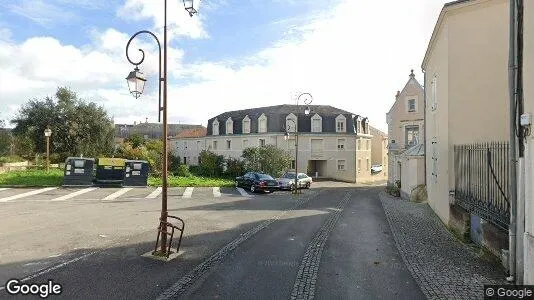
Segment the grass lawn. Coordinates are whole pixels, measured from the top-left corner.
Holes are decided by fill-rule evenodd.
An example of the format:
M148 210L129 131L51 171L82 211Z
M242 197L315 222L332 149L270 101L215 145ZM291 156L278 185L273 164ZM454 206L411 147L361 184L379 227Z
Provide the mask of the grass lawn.
M168 185L171 187L223 187L234 186L234 181L230 179L220 178L199 177L195 176L184 177L168 176ZM149 177L148 184L150 186L161 186L162 182L161 178Z
M44 170L35 170L13 171L0 174L0 186L31 186L35 187L44 186L61 186L63 183L63 170L59 169L51 169L48 173ZM234 186L233 180L221 178L197 177L198 176L181 177L169 176L168 181L168 185L171 187L219 187ZM162 182L161 178L154 177L150 176L148 180L148 186L161 186Z
M0 185L12 185L35 186L58 186L62 185L63 181L63 170L59 169L52 169L48 172L45 170L34 170L12 171L0 174Z

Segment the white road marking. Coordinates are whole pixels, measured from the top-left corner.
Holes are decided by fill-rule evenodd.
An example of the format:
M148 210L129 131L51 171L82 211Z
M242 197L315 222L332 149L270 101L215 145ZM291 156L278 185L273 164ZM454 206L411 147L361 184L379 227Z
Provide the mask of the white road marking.
M221 197L221 195L220 188L218 187L213 187L213 196L216 197Z
M102 199L103 200L113 200L124 194L133 189L134 188L121 188L121 189L109 195Z
M43 188L41 189L28 192L12 196L3 198L0 198L0 202L6 202L17 199L29 196L35 195L46 192L52 190L57 189L57 187L50 187L46 188Z
M0 188L0 191L8 190L11 188Z
M161 194L162 190L162 187L157 187L153 192L149 194L146 198L151 199L153 199L157 197Z
M241 195L246 197L250 197L252 196L248 194L243 188L239 187L237 187L237 189Z
M195 187L187 187L182 196L182 198L191 198L194 188Z
M82 189L66 195L50 200L51 201L62 201L78 196L94 190L99 188L95 187L90 187L88 188Z

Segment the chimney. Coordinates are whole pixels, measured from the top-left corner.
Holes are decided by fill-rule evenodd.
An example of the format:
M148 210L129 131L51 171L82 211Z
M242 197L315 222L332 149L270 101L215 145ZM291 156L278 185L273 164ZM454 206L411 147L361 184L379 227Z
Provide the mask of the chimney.
M409 76L411 79L415 78L415 76L413 72L414 71L412 68L411 73Z
M134 121L133 125L135 126L136 125L136 121Z
M396 96L394 97L398 98L400 94L400 91L397 91Z
M148 117L146 117L145 123L148 123Z

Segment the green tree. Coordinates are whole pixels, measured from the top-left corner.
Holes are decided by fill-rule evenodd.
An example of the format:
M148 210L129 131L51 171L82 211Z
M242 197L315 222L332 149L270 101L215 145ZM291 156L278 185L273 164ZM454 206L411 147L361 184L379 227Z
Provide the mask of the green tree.
M143 145L147 142L144 137L139 134L136 133L132 135L127 139L125 141L130 143L131 144L133 148L138 148Z
M9 155L11 151L12 139L10 132L5 127L5 122L4 120L0 120L0 157Z
M289 154L283 150L273 145L267 145L262 147L253 147L244 149L242 155L245 165L246 171L262 172L276 177L281 175L284 170L289 165L291 158Z
M232 177L242 176L245 170L245 163L241 160L233 158L227 158L225 162L226 164L226 168L225 175Z
M221 155L217 155L214 153L209 151L203 150L200 154L200 171L202 175L209 176L220 176L223 172L224 157Z
M62 160L67 156L74 156L83 155L87 157L96 157L102 155L111 155L113 151L114 125L104 109L91 102L87 103L78 98L75 92L65 87L59 87L54 98L48 97L42 100L32 99L20 109L16 118L11 121L15 126L12 133L18 137L24 137L32 141L33 147L38 154L46 151L46 145L43 131L48 127L52 130L51 143L51 152L60 154Z

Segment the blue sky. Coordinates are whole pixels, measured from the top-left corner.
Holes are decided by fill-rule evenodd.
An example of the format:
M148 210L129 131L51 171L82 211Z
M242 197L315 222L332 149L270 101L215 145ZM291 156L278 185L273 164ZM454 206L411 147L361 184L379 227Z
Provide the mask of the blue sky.
M412 67L420 81L420 65L436 19L444 1L407 0L397 1L331 0L202 0L198 15L191 18L184 12L182 1L168 1L169 42L169 95L170 121L175 122L205 124L208 118L228 110L291 103L298 92L310 92L314 97L314 104L332 105L370 118L372 124L385 131L385 114L393 103L395 91L403 88ZM0 2L0 95L0 119L11 120L22 103L32 98L41 98L53 94L58 86L69 86L83 98L103 105L117 121L129 123L147 118L154 123L157 119L157 58L155 44L144 37L135 42L147 51L147 58L141 66L149 80L145 94L137 101L129 95L124 78L132 67L125 58L124 51L127 39L137 30L146 29L156 32L162 42L163 1L149 0L108 1L104 0L5 0Z

